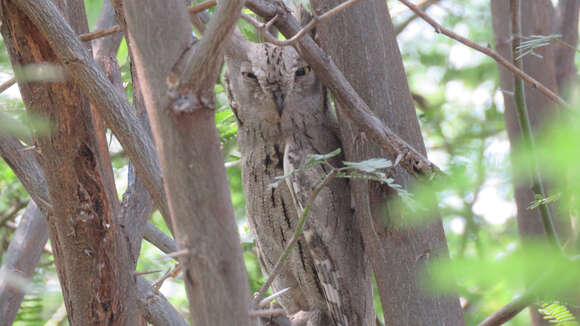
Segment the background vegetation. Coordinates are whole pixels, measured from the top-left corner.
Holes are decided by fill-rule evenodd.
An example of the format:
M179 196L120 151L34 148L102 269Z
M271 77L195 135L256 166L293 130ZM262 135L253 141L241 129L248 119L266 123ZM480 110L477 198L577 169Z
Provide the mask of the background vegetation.
M526 164L527 156L522 153L514 163L510 163L510 149L504 125L503 104L496 65L492 60L439 34L418 18L405 25L413 16L396 1L389 1L396 26L400 26L399 43L431 160L448 173L452 181L437 187L440 208L453 264L443 264L433 270L433 275L448 275L451 266L456 279L467 325L475 325L523 291L526 277L542 275L551 268L559 277L552 276L548 287L578 290L578 284L573 279L579 269L577 264L559 260L559 254L536 248L522 252L516 223L512 171L510 164ZM580 134L577 116L572 115L565 123L556 121L554 131L538 142L541 161L557 190L559 207L564 216L577 217L580 188L580 175L575 165L580 161ZM234 165L228 169L231 192L241 234L251 290L256 292L263 280L245 220L240 168L234 164L239 158L236 143L236 124L225 97L223 86L217 85L216 90L219 107L216 116L226 159ZM47 248L21 309L15 325L67 325L56 273ZM428 9L428 13L443 25L479 44L494 44L489 2L485 0L462 1L442 0ZM19 217L29 198L9 167L0 160L0 256L7 248ZM170 270L175 264L149 243L144 242L137 270ZM25 123L35 118L22 116L23 106L15 86L0 95L0 109ZM128 160L113 137L109 135L110 148L113 154L119 196L123 194L126 185ZM180 276L166 281L160 289L180 311L186 314L188 308L184 289ZM0 78L7 79L13 75L3 43L0 43ZM126 91L131 92L126 46L122 45L117 57L126 76ZM100 10L101 0L85 0L89 21L92 27ZM528 313L522 313L510 321L508 325L529 325ZM555 313L547 296L542 314L553 317ZM167 232L162 217L157 212L151 221ZM567 252L575 253L575 239L569 239L563 244ZM253 29L242 23L241 28L246 36L254 38ZM162 272L144 276L153 283ZM429 279L428 285L446 286Z

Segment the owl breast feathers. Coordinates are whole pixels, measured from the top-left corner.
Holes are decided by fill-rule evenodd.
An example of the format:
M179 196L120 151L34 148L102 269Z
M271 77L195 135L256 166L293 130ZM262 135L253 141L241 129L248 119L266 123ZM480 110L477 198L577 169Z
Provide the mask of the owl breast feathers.
M251 230L255 235L259 259L263 273L268 275L290 239L313 188L328 171L322 166L316 166L296 174L276 187L271 187L277 177L296 169L307 160L307 155L327 153L340 147L336 119L331 110L325 89L308 65L292 47L280 47L265 43L257 44L238 39L238 44L228 50L226 81L227 94L239 124L238 142L242 158L243 187L246 198L246 214ZM325 314L337 326L373 325L375 319L369 270L357 221L351 212L349 183L344 179L335 179L321 191L311 207L309 218L302 237L292 251L283 271L276 279L273 285L274 291L290 288L279 300L289 314L315 315ZM340 157L333 164L340 165Z

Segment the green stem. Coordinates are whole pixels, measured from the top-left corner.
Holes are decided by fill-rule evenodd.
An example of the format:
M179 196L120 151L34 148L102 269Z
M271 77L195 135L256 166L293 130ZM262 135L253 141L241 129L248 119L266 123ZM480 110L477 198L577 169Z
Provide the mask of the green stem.
M523 80L514 75L514 96L516 109L524 148L529 156L530 172L533 184L532 189L536 198L539 194L543 198L547 197L539 171L535 154L535 147L534 140L528 114L527 106L525 100L525 92ZM520 5L519 0L510 0L510 6L512 14L512 52L514 60L514 65L522 70L521 59L516 59L517 49L520 43L521 24L520 19ZM547 204L544 203L538 206L542 220L543 226L550 244L556 248L561 248L552 220L551 212Z
M262 286L259 292L255 296L252 302L252 306L255 308L264 297L267 291L279 273L291 251L301 235L305 224L307 220L309 212L314 201L321 190L337 176L337 170L333 169L330 173L326 175L324 179L320 182L317 185L312 191L308 201L304 208L295 231L292 237L283 252L274 266L266 281Z

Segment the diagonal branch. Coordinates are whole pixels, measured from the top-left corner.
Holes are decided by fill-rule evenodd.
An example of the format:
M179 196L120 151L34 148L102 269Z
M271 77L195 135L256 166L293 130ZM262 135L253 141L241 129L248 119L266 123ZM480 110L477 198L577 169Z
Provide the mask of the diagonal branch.
M266 23L261 23L246 14L241 15L242 18L253 25L264 37L266 41L279 46L286 46L293 45L302 37L313 29L318 25L341 11L346 9L358 2L360 0L349 0L332 9L320 16L314 15L308 24L290 38L286 40L280 40L271 35L268 31L269 27L280 17L276 15Z
M420 17L433 27L437 33L441 33L457 41L490 57L498 63L526 82L556 103L565 106L569 105L559 96L551 90L507 60L494 50L475 43L468 39L457 34L452 31L447 29L439 24L418 7L407 0L398 0L411 9L416 15Z
M25 148L16 137L4 134L0 130L0 155L8 164L19 179L34 201L40 204L42 215L46 215L52 211L44 174L32 152L24 150ZM180 326L187 325L183 320L173 306L160 294L152 294L151 287L143 278L137 277L137 285L139 293L137 296L138 303L146 313L146 316L150 322L157 326L166 325L175 325ZM170 252L175 250L176 246L174 241L148 222L145 231L145 238L153 244L160 245L160 249L165 252ZM36 238L42 238L41 235L45 237L48 233L48 229L45 222L46 216L40 216L39 218L43 223L39 221L31 221L37 228L44 227L43 232ZM36 249L28 246L26 247L31 250L31 256L33 250L41 251L46 241L41 243L35 242L33 244L40 246ZM0 286L0 302L3 296L2 286ZM1 115L0 119L4 119Z
M98 108L103 118L125 149L152 197L164 216L169 216L169 212L156 151L152 139L139 122L134 111L126 100L119 94L108 80L103 72L95 63L89 52L52 2L47 0L18 0L14 3L27 15L50 44L69 77L71 77L81 89Z

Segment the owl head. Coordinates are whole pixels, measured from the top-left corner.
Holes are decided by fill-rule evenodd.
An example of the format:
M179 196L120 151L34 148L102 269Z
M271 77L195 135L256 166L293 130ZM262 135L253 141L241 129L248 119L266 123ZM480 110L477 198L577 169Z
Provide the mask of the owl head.
M226 83L231 104L241 124L251 121L261 121L271 123L280 123L297 115L312 113L324 103L324 96L321 82L317 78L308 64L302 59L294 48L290 46L278 46L268 43L255 43L247 41L238 35L232 44L226 53L227 70L226 75Z

